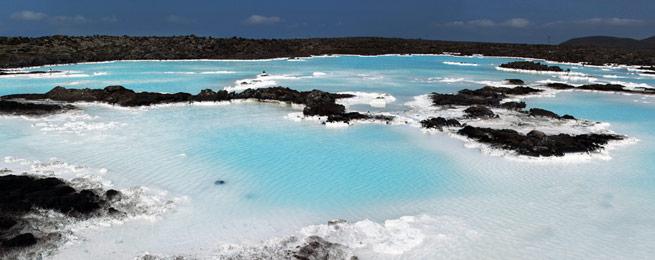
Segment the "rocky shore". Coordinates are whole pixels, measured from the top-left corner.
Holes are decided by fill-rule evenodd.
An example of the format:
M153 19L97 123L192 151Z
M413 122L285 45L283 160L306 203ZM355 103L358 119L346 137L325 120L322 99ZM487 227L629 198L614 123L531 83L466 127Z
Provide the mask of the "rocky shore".
M41 243L47 243L58 235L45 233L37 228L33 218L26 216L40 210L49 210L63 214L75 219L84 219L102 215L109 215L122 214L112 207L112 203L121 199L121 192L114 190L92 190L86 189L78 190L63 180L51 177L39 177L35 176L6 174L11 172L5 169L0 176L0 258L10 259L19 254L25 254L30 251L25 249Z
M357 112L346 112L345 106L335 103L338 98L351 98L353 95L330 93L318 90L306 91L299 91L282 87L275 87L255 89L248 89L241 92L215 91L208 89L203 90L197 95L186 93L175 93L171 94L148 92L138 92L119 86L109 86L102 89L69 89L62 87L56 87L44 94L19 94L0 97L0 114L5 110L7 114L22 115L35 115L51 113L74 108L70 105L54 104L42 104L30 103L25 101L54 101L66 103L83 102L97 102L126 107L134 107L176 103L209 102L215 102L252 99L263 101L277 101L304 105L303 114L307 116L320 116L327 117L327 122L343 122L347 123L353 120L372 120L391 121L393 117L382 115L365 114Z
M650 66L655 65L655 49L636 49L581 46L459 42L413 39L360 37L354 38L275 39L257 39L200 37L190 36L156 37L105 36L51 36L34 38L20 37L0 37L0 68L11 68L52 64L107 61L114 60L160 60L183 59L262 59L271 58L302 57L314 55L349 54L364 55L403 54L447 54L526 57L565 62L581 62L595 65L614 64L639 65Z

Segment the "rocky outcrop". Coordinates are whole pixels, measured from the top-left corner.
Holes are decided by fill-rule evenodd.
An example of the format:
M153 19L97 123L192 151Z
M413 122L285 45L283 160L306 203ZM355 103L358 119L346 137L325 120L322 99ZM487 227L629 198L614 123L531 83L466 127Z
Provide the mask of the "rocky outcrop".
M38 116L48 115L52 114L62 112L73 109L76 107L69 105L52 104L36 103L15 101L5 100L0 99L0 115L15 115Z
M327 241L320 237L316 236L311 236L305 239L305 243L301 246L292 254L294 259L303 260L327 260L346 259L355 260L359 258L355 257L356 256L348 257L349 254L346 251L344 246L339 244Z
M547 87L560 90L573 89L575 88L575 86L563 83L550 83L546 84Z
M422 127L430 129L430 128L435 129L442 130L444 126L445 127L461 127L461 126L460 122L455 119L446 119L442 117L438 117L434 118L435 117L423 120L420 122Z
M516 62L512 62L501 64L500 67L503 68L523 70L536 71L557 72L563 72L564 70L557 66L550 66L536 62L528 61L514 61Z
M111 189L103 195L94 190L77 190L61 179L50 177L45 178L33 176L19 175L1 175L0 180L0 258L5 256L9 257L13 249L28 247L37 244L41 238L48 235L31 230L33 218L25 218L26 215L38 209L52 210L76 218L88 218L102 213L117 212L111 206L111 202L120 200L120 192Z
M505 82L512 85L523 85L526 83L523 80L519 79L506 79Z
M576 119L572 116L567 114L567 115L560 116L557 114L551 111L539 108L531 108L528 112L529 115L535 117L544 117L558 119Z
M519 154L533 157L546 156L563 156L568 153L586 153L596 151L600 149L610 141L623 139L624 136L604 134L593 134L571 135L566 134L548 135L538 131L533 131L525 135L510 129L495 129L466 126L458 131L459 134L496 148L514 151Z
M498 117L492 110L487 107L483 106L472 106L464 110L465 114L466 112L466 117L470 118L487 119L494 118Z
M542 90L526 87L519 87L509 88L488 86L475 90L464 89L455 94L446 94L432 93L430 96L434 106L460 105L463 106L482 105L496 107L501 107L501 101L511 95L517 96L537 93L542 92Z
M502 103L501 102L500 107L508 110L521 110L523 109L527 106L525 102L519 102L512 101L508 102Z
M641 88L631 89L625 86L618 84L589 84L576 87L572 85L561 83L550 83L546 85L547 87L560 90L573 89L585 90L607 92L618 92L623 93L644 94L648 95L655 94L655 89L649 88Z
M340 98L349 98L354 96L347 94L335 94L318 90L306 91L299 91L282 87L275 87L255 89L248 89L241 92L228 92L224 90L216 91L206 89L195 95L184 93L176 93L172 94L148 92L138 92L119 86L109 86L102 89L69 89L62 87L56 87L44 94L23 94L3 96L3 100L47 100L70 103L75 102L98 102L127 107L133 107L175 103L208 102L214 102L244 99L255 99L263 101L278 101L306 105L302 113L307 116L326 116L328 122L349 122L353 120L364 120L369 119L374 120L389 121L394 118L390 116L365 114L357 112L347 112L344 106L335 102Z

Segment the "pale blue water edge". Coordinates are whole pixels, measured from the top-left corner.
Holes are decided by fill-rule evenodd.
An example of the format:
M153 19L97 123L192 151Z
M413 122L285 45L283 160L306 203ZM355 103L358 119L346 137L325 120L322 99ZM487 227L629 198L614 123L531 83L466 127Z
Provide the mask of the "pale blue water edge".
M10 117L0 118L0 155L43 161L53 157L65 162L108 171L101 176L117 187L143 186L168 192L169 197L186 198L155 221L138 221L79 232L85 240L63 249L56 258L126 258L146 252L165 255L180 254L214 255L221 244L259 241L294 233L307 225L321 224L337 217L355 222L366 218L379 222L404 216L430 215L438 221L420 231L429 239L399 255L382 253L367 247L356 252L368 258L417 258L478 259L482 255L492 258L621 258L644 259L655 254L655 145L655 98L607 93L564 92L552 97L527 98L528 105L591 120L609 122L613 131L640 139L636 144L620 146L608 152L612 159L545 163L527 162L486 155L445 134L428 135L413 127L366 124L333 130L313 121L295 122L284 118L287 114L298 111L288 106L255 103L206 106L173 106L134 111L86 104L75 120L67 117L39 120ZM581 84L591 82L618 82L655 86L655 80L621 68L602 68L560 65L587 74L584 78L563 79L556 76L496 71L496 65L516 59L436 56L389 56L367 57L316 57L299 61L278 60L256 61L148 61L66 65L35 68L71 71L65 78L0 78L0 94L44 92L55 86L98 88L115 84L142 91L198 93L203 88L220 89L233 86L266 70L278 84L299 90L350 91L389 93L398 99L384 108L372 108L364 104L351 107L356 110L380 110L398 114L409 109L404 103L429 92L451 93L464 88L474 89L510 78L524 79L529 85L546 79ZM479 66L448 65L442 62L465 62ZM226 185L214 185L215 180L226 180Z

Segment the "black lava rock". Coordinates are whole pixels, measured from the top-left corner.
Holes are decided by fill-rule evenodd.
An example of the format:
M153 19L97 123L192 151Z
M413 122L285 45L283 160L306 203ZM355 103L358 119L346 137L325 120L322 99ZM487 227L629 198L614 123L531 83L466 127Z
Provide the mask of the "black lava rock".
M508 84L515 85L523 85L526 83L523 80L519 79L506 79L506 81Z
M517 152L518 154L535 157L544 156L562 156L568 153L589 152L595 151L601 148L610 141L623 139L624 136L604 134L585 134L572 136L567 134L547 135L539 131L532 131L526 135L521 134L514 130L508 129L495 129L466 126L457 132L462 135L480 142L485 143L497 148L509 150Z
M487 107L483 106L472 106L468 108L463 111L465 112L467 117L472 118L481 118L485 119L492 118L498 117L497 116L492 110Z
M542 64L537 62L527 61L514 61L516 62L511 62L499 65L501 66L499 67L506 68L515 69L526 70L539 71L543 71L562 72L563 71L560 67L556 66L550 66Z
M26 234L21 234L17 236L2 242L2 246L7 248L18 247L26 247L34 245L38 242L37 241L33 234L29 233L24 233Z
M433 118L435 117L424 120L420 122L423 128L432 128L442 130L443 127L459 127L461 126L460 122L454 119L446 119L442 117Z

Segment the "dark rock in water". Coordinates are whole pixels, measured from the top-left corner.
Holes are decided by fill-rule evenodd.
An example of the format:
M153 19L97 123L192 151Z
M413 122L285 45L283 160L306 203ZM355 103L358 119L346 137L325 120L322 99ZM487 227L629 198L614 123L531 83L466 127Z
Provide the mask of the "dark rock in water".
M216 185L222 185L226 183L224 180L218 180L213 183Z
M0 100L0 114L15 115L39 116L52 114L62 112L66 110L72 109L75 107L55 104L42 104L38 103L22 102L6 100Z
M523 109L527 106L525 102L519 102L509 101L511 102L506 102L501 104L500 107L505 109L512 110L521 110Z
M423 128L432 128L441 130L444 127L459 127L461 126L460 122L454 119L446 119L442 117L439 117L435 118L431 118L424 120L420 122Z
M537 138L541 139L546 137L546 134L543 132L536 130L532 130L526 135L529 137Z
M560 67L556 66L550 66L542 64L537 62L527 61L514 61L516 62L511 62L499 65L503 68L515 69L526 70L537 71L541 71L562 72L563 71Z
M467 117L472 118L482 118L486 119L491 118L496 118L497 116L492 110L487 107L477 105L479 106L472 106L464 110L464 113L465 111Z
M561 83L550 83L546 84L547 87L560 90L570 89L574 89L575 87L575 86L567 84Z
M494 92L501 93L509 95L527 95L542 92L542 90L529 87L525 87L521 86L511 88L487 86L477 90L475 91L480 92Z
M557 119L575 119L573 116L569 115L560 116L554 112L543 109L537 108L531 108L528 112L529 115L535 117L539 116L541 117L545 117Z
M495 129L466 126L457 132L462 135L480 142L488 144L496 148L514 151L521 155L536 157L543 156L562 156L568 153L590 152L599 150L610 141L615 140L622 140L624 136L604 134L585 134L572 136L567 134L547 135L539 131L533 131L526 135L521 134L514 130L508 129Z
M38 210L50 210L64 214L70 217L83 219L93 217L103 213L105 208L110 215L125 214L111 207L110 202L120 199L120 191L110 190L104 192L104 199L93 190L77 190L62 180L57 178L20 175L1 175L0 180L0 242L0 259L11 258L20 253L20 249L37 243L36 237L40 237L39 240L46 243L50 240L58 238L58 234L42 233L33 232L46 232L41 230L35 230L31 227L37 226L35 219L26 217L27 214L34 213ZM33 230L32 233L19 234L26 230Z
M39 178L28 176L6 175L0 177L0 208L5 212L27 212L33 209L39 208L44 209L50 209L75 216L80 215L87 215L101 208L105 203L99 196L92 191L88 190L82 190L78 192L60 179L54 178Z
M578 89L589 90L603 91L620 92L630 92L630 90L626 89L623 85L613 84L588 84L590 85L585 85L578 87Z
M589 90L607 92L620 92L624 93L647 94L655 94L655 89L643 88L630 89L625 86L617 84L590 84L577 87L570 85L562 83L550 83L545 85L550 88L562 90L568 89L572 89Z
M195 101L226 101L230 99L229 94L227 91L223 90L216 92L210 89L205 89L200 91L200 93L193 97L194 102Z
M348 122L352 120L368 119L389 121L393 118L389 116L363 114L355 112L346 113L345 106L336 103L336 99L354 97L349 94L337 94L316 90L304 92L282 87L275 87L245 90L239 93L230 93L224 90L215 92L209 89L202 90L198 95L183 93L168 94L147 92L138 92L119 86L109 86L103 89L68 89L61 87L57 87L44 94L24 94L3 96L7 99L17 99L40 100L47 99L64 102L98 102L129 107L174 103L181 103L201 101L226 101L238 99L255 99L265 101L278 101L305 105L303 113L308 116L329 116L328 121L339 121Z
M346 259L347 255L344 250L344 246L334 243L329 242L317 236L311 236L306 239L305 244L298 249L293 255L294 259L305 260L321 260L342 259ZM356 257L352 257L351 260L357 259Z
M553 118L559 119L560 117L559 115L551 111L545 110L546 109L535 108L531 108L529 111L529 115L532 116L537 116Z
M24 233L26 234L21 234L17 236L3 242L2 241L2 246L5 247L9 248L16 247L26 247L34 245L38 242L37 241L33 234L29 233Z
M435 106L458 105L466 106L477 105L481 105L497 107L500 106L502 100L508 97L506 95L526 95L541 92L542 90L526 87L517 87L511 88L487 86L476 90L463 89L456 94L444 94L434 93L430 96Z
M517 85L523 85L526 83L523 80L519 79L506 79L506 81L508 84Z
M105 192L105 196L108 201L111 201L120 200L121 196L121 194L119 191L112 189L110 189Z

